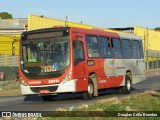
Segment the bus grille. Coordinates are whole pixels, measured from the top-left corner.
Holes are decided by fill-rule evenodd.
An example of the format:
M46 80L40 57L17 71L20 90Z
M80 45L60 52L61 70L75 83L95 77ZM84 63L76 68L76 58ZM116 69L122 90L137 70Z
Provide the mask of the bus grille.
M55 92L58 88L58 86L49 86L45 87L32 87L30 88L33 92L38 93L41 91L39 90L49 90L51 92Z

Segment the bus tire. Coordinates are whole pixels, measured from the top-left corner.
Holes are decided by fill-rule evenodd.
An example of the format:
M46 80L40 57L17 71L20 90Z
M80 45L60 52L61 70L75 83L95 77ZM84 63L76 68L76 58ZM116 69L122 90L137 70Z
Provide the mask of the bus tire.
M88 91L84 92L82 95L82 99L84 100L88 100L93 99L94 91L94 85L92 80L90 79L92 78L89 78L88 85Z
M121 90L123 94L130 94L131 90L132 82L131 81L131 77L128 75L126 75L125 82L125 86L122 87Z
M52 95L43 95L45 96L42 95L41 97L43 101L51 101L53 97Z

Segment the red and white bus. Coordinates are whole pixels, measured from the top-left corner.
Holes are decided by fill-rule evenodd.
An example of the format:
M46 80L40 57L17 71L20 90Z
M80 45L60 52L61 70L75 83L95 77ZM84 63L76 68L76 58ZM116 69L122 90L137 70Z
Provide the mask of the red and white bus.
M19 71L21 91L23 95L39 94L44 100L51 100L53 96L63 93L82 93L82 99L91 99L95 96L98 96L98 90L112 88L116 88L120 92L125 94L129 94L131 90L132 85L146 79L145 78L145 64L141 37L135 35L129 34L124 34L111 32L107 32L100 30L95 29L91 30L79 28L71 27L61 27L57 28L49 28L30 31L23 32L20 45Z

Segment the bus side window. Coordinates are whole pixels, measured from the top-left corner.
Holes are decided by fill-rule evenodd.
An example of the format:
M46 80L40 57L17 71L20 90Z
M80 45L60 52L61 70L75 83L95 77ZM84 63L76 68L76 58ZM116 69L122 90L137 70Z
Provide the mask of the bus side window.
M132 54L131 43L129 39L122 39L122 46L123 54L124 58L128 59L132 59Z
M100 47L101 57L104 58L112 58L112 52L110 47L109 40L107 37L100 37L99 41L100 39Z
M113 46L113 54L114 58L118 58L116 59L122 58L122 51L120 43L120 39L114 38L110 39L112 40Z
M139 41L137 40L132 40L132 46L133 56L136 60L137 59L141 58L141 54L140 50Z
M74 63L75 65L85 60L84 55L83 45L82 41L74 40L72 44L73 45L74 57Z
M142 60L144 58L144 54L143 49L142 40L140 40L139 42L140 48L141 56Z
M99 52L98 41L97 37L93 36L86 36L86 42L87 46L88 56L90 58L95 58L100 57Z

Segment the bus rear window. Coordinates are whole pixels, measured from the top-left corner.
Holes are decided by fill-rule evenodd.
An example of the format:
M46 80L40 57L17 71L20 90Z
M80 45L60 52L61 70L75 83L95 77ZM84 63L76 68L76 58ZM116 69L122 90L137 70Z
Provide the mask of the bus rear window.
M122 51L120 43L120 39L114 38L112 38L113 48L113 54L114 58L120 59L121 57L122 59Z
M141 54L140 50L139 41L137 40L132 40L132 48L133 56L136 60L137 59L141 58Z
M128 59L132 59L132 53L131 44L130 40L126 39L122 39L122 46L123 54L124 58Z

